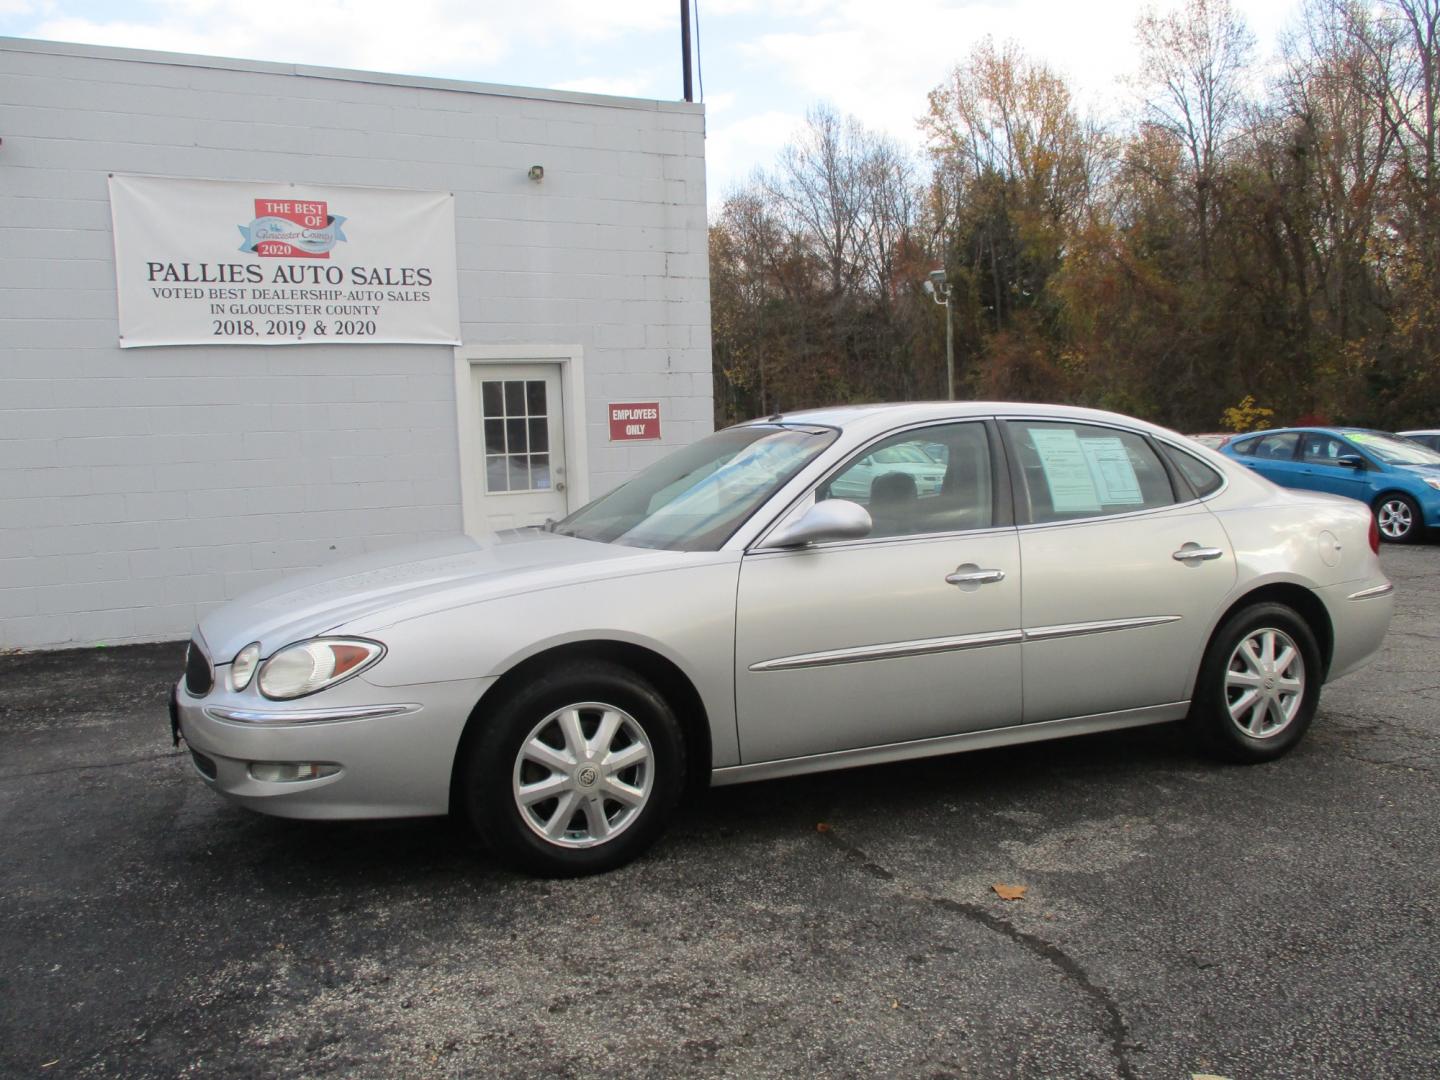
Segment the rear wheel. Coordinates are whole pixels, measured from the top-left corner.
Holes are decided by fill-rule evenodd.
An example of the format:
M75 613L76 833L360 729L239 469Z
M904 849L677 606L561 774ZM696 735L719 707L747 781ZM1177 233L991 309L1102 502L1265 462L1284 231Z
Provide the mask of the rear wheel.
M1375 507L1376 520L1380 534L1385 540L1398 543L1417 542L1424 528L1418 504L1408 496L1400 493L1390 493L1383 496Z
M685 764L683 737L670 707L652 686L624 668L598 661L570 664L518 690L482 721L485 730L469 746L463 773L463 799L470 821L502 859L522 869L547 876L572 876L612 870L639 855L661 833L682 791Z
M1200 669L1190 719L1191 727L1209 751L1226 759L1246 763L1262 762L1281 757L1300 741L1313 718L1318 703L1323 665L1313 632L1294 610L1280 603L1266 602L1249 606L1229 617L1211 640Z

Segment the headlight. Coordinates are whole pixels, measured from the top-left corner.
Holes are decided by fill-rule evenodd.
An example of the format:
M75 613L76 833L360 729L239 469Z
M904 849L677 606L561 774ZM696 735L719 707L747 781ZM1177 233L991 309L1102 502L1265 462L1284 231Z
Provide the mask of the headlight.
M260 655L260 644L256 642L248 645L238 652L231 664L229 679L231 689L236 692L243 691L249 684L254 674Z
M383 657L385 649L380 643L363 639L318 638L284 647L269 658L259 670L259 689L266 698L285 700L306 696L333 685L357 674Z
M1424 477L1424 482L1432 488L1440 491L1440 478L1428 477Z

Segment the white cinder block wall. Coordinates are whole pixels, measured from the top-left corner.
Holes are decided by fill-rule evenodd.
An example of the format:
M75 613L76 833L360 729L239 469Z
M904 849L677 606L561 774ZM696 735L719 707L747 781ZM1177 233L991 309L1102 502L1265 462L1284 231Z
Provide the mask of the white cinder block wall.
M107 173L449 190L455 193L462 335L466 344L578 344L583 347L591 494L602 493L669 448L692 441L713 428L702 108L698 106L0 38L0 649L184 638L203 611L298 567L462 529L453 350L448 347L370 345L232 346L119 349ZM609 443L606 402L659 399L662 443ZM545 166L543 184L526 178L532 164Z

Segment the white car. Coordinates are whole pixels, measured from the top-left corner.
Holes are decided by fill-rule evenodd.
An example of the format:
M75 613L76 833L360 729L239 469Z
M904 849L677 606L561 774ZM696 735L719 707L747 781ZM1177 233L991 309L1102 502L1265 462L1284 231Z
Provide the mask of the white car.
M1440 451L1440 429L1420 429L1395 433L1397 435L1414 440L1433 450Z
M1374 518L1360 502L1280 488L1178 434L1112 413L1018 404L948 403L823 409L739 424L681 450L554 525L386 552L300 575L231 602L201 620L171 717L205 783L243 807L298 819L463 814L506 860L540 874L577 874L617 867L654 841L686 787L733 783L1184 719L1210 750L1243 762L1272 760L1296 745L1313 718L1322 684L1356 669L1379 649L1392 615L1392 587L1380 569ZM856 473L918 446L945 460L939 482L925 486Z

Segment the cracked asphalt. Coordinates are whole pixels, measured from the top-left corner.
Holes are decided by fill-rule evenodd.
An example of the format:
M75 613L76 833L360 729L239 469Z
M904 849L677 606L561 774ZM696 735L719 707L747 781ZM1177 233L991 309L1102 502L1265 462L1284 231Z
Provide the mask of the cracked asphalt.
M1436 921L1440 847L1440 545L1384 550L1399 609L1384 652L1365 670L1327 688L1310 737L1286 760L1249 769L1197 760L1170 727L710 791L691 802L650 857L606 877L560 882L523 879L501 869L444 820L334 824L274 821L228 806L206 789L168 742L164 698L182 663L180 646L146 646L0 657L0 1076L678 1076L1235 1078L1416 1077L1440 1075L1440 932ZM995 883L1027 886L1023 900L1001 901Z

